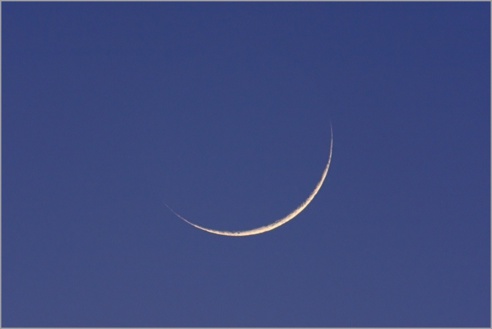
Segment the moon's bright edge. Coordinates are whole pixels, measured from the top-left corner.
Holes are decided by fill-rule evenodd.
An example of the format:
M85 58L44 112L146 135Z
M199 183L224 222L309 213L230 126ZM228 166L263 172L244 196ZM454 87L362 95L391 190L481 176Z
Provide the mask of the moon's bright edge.
M249 230L237 231L224 231L207 228L196 224L185 218L171 208L169 205L165 204L169 209L172 212L179 218L196 228L209 233L218 235L234 237L239 237L255 235L265 233L273 230L283 225L291 220L301 213L312 201L321 188L325 180L329 170L331 162L333 149L333 130L330 123L331 137L329 155L327 164L322 173L321 178L314 189L304 202L301 204L293 211L284 217L270 224Z

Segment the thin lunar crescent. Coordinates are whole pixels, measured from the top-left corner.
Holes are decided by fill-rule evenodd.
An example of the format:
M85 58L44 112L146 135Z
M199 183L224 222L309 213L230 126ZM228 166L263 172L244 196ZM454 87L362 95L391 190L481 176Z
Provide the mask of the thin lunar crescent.
M331 134L331 139L328 160L327 164L321 176L321 178L314 189L304 202L289 214L282 218L270 224L249 230L237 231L222 231L203 227L192 222L182 216L173 210L170 206L166 205L175 215L187 223L197 228L206 232L218 235L234 237L238 237L255 235L267 232L275 229L283 225L291 220L301 213L312 201L321 188L325 180L329 170L332 158L333 144L333 131L330 124Z

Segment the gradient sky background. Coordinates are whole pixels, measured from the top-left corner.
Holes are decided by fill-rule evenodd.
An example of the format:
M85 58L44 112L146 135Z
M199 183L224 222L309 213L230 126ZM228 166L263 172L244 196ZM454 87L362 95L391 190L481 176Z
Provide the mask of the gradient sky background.
M415 326L490 326L490 3L2 3L2 326L9 326ZM324 186L308 208L299 217L270 233L246 238L226 238L199 231L174 216L164 205L164 201L195 222L214 229L237 230L268 224L296 208L314 188L326 163L330 139L330 121L334 130L333 162Z

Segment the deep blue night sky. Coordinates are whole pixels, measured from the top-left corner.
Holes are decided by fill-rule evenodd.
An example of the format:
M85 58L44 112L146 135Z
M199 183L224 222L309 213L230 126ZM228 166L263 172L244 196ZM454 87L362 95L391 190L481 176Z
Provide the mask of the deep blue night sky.
M359 326L490 326L490 3L424 3L2 3L2 326L76 327L137 326ZM199 231L171 214L164 202L200 225L223 230L248 229L273 222L298 206L311 193L327 161L331 122L334 135L333 161L325 184L309 207L294 220L269 233L245 238L227 238Z

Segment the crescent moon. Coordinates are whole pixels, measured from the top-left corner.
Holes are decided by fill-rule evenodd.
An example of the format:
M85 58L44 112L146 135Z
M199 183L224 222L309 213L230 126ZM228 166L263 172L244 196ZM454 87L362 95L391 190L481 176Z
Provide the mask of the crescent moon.
M165 204L168 209L185 222L200 230L213 234L232 237L239 237L255 235L265 233L273 230L283 225L291 220L301 213L312 201L321 188L325 180L329 170L332 158L333 144L333 130L330 123L331 139L328 160L327 164L322 173L321 178L311 193L304 202L299 205L296 209L284 217L270 224L249 230L237 231L224 231L207 228L196 224L185 218L171 208L169 205Z

